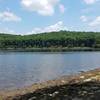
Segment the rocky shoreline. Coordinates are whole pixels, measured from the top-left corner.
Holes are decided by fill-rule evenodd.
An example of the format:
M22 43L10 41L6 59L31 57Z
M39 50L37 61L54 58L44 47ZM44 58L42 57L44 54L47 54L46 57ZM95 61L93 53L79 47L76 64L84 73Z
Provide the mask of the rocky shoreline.
M32 85L33 86L22 88L24 89L19 89L12 91L0 91L0 100L99 100L100 96L100 68L86 72L83 72L79 74L70 76L64 76L58 79L53 80L41 83L37 83Z

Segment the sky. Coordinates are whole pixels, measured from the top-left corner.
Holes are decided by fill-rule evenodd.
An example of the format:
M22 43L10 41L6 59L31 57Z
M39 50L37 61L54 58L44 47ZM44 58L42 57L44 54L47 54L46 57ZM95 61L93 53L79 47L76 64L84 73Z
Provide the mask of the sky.
M4 33L19 34L27 35L28 34L34 34L46 32L57 31L63 30L72 31L89 31L100 32L100 0L0 0L0 33Z

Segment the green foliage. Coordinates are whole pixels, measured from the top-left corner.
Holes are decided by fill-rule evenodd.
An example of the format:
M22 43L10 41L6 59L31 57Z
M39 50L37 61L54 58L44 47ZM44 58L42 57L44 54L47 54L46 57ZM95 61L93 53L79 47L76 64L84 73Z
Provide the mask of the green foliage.
M71 47L85 47L100 48L100 33L94 32L78 32L62 31L60 31L58 32L43 33L41 34L25 35L24 36L18 35L2 34L0 34L0 49L7 49L14 48L12 49L21 48L50 48L48 47L56 48L60 47L61 48L66 47L70 48Z

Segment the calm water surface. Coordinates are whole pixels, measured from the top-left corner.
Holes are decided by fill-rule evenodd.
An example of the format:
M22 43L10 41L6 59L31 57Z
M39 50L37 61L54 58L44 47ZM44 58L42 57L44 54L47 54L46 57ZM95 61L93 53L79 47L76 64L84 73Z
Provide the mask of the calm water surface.
M22 87L30 85L36 82L39 82L56 78L56 77L63 76L63 75L76 73L80 71L84 71L100 67L100 52L76 52L58 53L44 53L26 52L0 52L0 89L13 89Z

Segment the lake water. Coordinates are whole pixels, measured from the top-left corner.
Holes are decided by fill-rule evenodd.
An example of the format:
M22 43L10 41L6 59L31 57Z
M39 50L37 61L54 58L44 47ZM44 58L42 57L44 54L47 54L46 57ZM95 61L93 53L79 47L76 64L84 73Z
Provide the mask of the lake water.
M22 87L32 85L33 83L40 82L47 80L53 79L64 75L76 73L80 71L85 71L93 69L100 67L100 52L77 52L55 53L45 53L27 52L0 52L0 89L13 89Z

